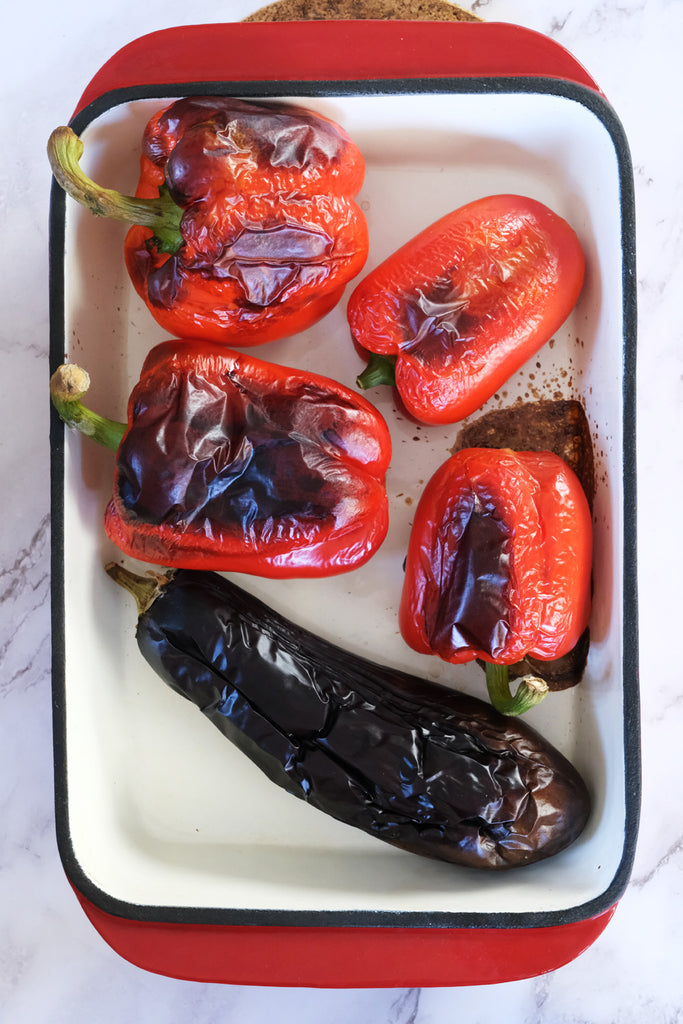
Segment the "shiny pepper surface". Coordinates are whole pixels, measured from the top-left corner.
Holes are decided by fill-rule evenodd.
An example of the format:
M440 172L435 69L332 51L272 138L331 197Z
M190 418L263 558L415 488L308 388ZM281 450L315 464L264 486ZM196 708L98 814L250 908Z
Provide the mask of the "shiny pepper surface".
M113 498L104 517L107 534L122 551L138 559L171 567L231 570L273 577L334 575L361 565L376 551L388 529L388 506L384 478L392 453L388 429L381 415L360 395L325 377L274 365L211 343L187 340L163 342L149 353L128 403L128 426L118 449Z
M505 383L561 326L578 300L584 277L584 257L578 238L568 223L544 205L532 199L512 194L480 198L444 216L404 245L360 281L350 297L347 313L352 336L359 347L385 358L391 374L380 381L361 373L358 384L394 383L404 407L416 419L428 424L456 422L473 413Z
M164 189L183 211L179 226L182 239L176 252L161 251L150 227L134 226L125 241L125 261L135 287L158 322L174 336L201 337L240 346L261 343L299 332L318 320L338 302L348 281L360 272L368 254L366 219L353 199L365 178L363 156L347 134L329 119L298 107L279 103L261 104L221 97L195 97L179 100L153 117L145 129L138 196L153 199Z
M545 661L561 657L574 647L589 621L592 554L591 512L579 480L562 459L550 452L515 452L505 449L470 448L457 452L432 476L420 500L411 533L399 616L401 633L410 647L457 664L477 659L510 666L528 655Z

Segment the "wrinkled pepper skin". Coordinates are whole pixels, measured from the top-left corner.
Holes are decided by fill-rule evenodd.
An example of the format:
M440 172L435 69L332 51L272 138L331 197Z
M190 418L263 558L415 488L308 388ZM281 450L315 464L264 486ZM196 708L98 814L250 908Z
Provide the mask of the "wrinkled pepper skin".
M113 497L104 516L107 535L122 551L141 560L170 567L216 569L274 577L327 576L350 570L366 562L385 538L388 522L388 506L384 477L392 454L387 423L367 400L334 381L303 371L277 366L208 342L185 339L161 343L148 354L129 400L127 429L118 448Z
M566 221L537 201L516 195L497 195L476 200L441 218L399 249L359 282L349 299L347 315L353 339L360 348L395 359L395 385L407 413L425 424L455 423L473 413L501 387L561 326L578 300L584 277L584 256L576 234Z
M337 304L348 281L359 273L367 258L368 238L364 215L353 199L364 181L364 162L359 150L344 131L328 119L298 107L275 103L266 105L219 97L196 97L179 100L153 117L144 132L138 197L155 198L163 187L184 211L180 225L183 242L177 252L169 256L154 245L152 229L135 225L124 242L126 263L134 285L161 326L176 337L203 337L241 347L292 335L312 325Z
M500 716L489 704L453 690L371 662L343 650L297 626L217 574L178 571L138 620L137 644L149 664L169 686L191 702L274 783L332 817L406 851L477 869L498 870L527 865L562 851L582 832L591 810L587 786L571 763L527 724Z
M589 622L592 555L592 517L586 496L576 475L559 456L549 452L514 452L508 449L469 448L458 451L437 470L422 493L411 532L399 613L400 633L411 648L456 664L478 659L495 664L513 665L528 655L544 661L561 657L574 648Z

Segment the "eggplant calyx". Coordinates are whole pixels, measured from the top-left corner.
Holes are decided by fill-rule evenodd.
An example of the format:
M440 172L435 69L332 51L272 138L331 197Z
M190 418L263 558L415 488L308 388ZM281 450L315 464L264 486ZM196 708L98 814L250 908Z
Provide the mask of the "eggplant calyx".
M170 581L173 575L172 570L165 574L155 574L151 572L144 576L137 574L117 563L111 562L104 567L107 574L118 584L128 591L135 599L139 616L145 614L160 595L164 588Z

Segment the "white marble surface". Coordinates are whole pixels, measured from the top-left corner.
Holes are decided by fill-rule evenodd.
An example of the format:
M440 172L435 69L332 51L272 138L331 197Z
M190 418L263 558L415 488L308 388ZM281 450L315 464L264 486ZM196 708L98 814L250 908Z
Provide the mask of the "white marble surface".
M592 72L622 119L632 148L637 202L640 360L638 369L640 569L643 792L642 822L632 880L610 925L594 945L568 966L541 978L492 987L414 990L295 990L195 984L153 976L121 960L95 933L75 901L59 862L54 835L50 682L49 542L47 218L50 177L43 147L51 128L65 119L92 74L117 48L139 35L164 26L239 19L260 6L252 0L150 0L145 4L121 0L116 5L67 0L60 4L14 3L4 14L2 137L4 162L0 174L2 321L0 346L12 377L5 377L0 444L3 490L0 538L0 810L0 1019L11 1024L63 1024L80 1019L106 1024L117 1022L282 1022L355 1021L359 1024L420 1024L465 1019L474 1024L501 1017L514 1022L669 1024L683 1019L683 976L679 955L683 945L683 814L677 756L683 724L683 687L676 651L680 634L679 590L683 569L679 536L681 508L681 276L683 272L683 136L680 125L679 70L683 28L682 0L475 0L474 9L488 20L509 21L543 31L566 46Z

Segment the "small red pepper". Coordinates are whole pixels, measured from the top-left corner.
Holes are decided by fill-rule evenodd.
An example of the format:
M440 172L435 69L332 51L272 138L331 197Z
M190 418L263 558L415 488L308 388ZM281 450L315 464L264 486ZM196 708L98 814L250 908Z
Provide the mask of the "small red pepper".
M512 665L529 655L545 661L560 657L574 647L587 625L589 616L592 555L592 523L588 502L578 478L563 460L551 452L514 452L508 449L471 448L458 451L438 469L427 485L420 500L411 533L399 617L400 631L410 647L457 664L479 659L492 664Z
M415 418L427 424L454 423L473 413L505 383L561 326L578 299L584 277L584 257L578 238L567 222L536 200L513 195L497 195L476 200L438 220L386 259L354 288L346 313L356 345L375 355L357 381L362 388L394 383L405 408Z
M368 240L365 217L353 198L362 186L365 168L361 152L341 127L322 115L285 103L262 104L223 97L193 97L180 100L153 116L144 132L140 179L135 198L100 188L85 176L78 165L83 145L69 128L57 128L47 148L55 177L69 194L98 214L134 223L125 240L125 261L135 288L163 328L177 337L200 337L243 347L298 333L320 319L338 302L348 281L359 273L367 258Z
M52 400L63 419L117 451L113 496L104 516L109 538L125 553L137 559L169 567L225 570L278 578L327 576L345 572L366 562L384 540L388 524L388 505L384 479L392 455L388 426L374 407L357 393L322 376L271 364L211 343L185 339L165 342L150 351L128 402L128 426L102 419L86 409L80 401L89 385L86 373L80 382L72 366L60 367L51 384Z

